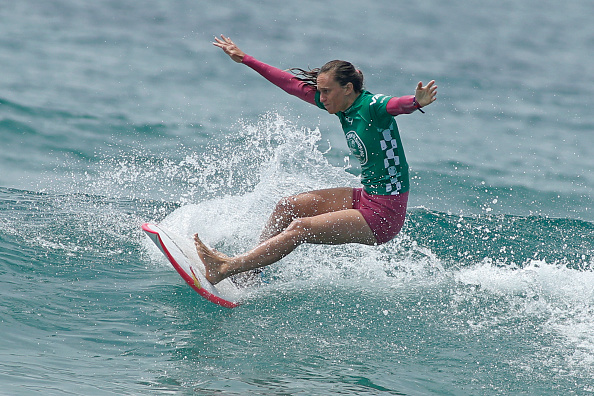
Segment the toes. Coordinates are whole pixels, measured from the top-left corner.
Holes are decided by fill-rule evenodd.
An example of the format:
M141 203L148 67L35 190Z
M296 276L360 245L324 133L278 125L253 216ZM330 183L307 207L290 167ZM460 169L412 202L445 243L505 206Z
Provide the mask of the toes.
M195 234L194 237L194 241L197 247L198 247L203 250L208 250L206 246L200 239L198 236L198 234Z

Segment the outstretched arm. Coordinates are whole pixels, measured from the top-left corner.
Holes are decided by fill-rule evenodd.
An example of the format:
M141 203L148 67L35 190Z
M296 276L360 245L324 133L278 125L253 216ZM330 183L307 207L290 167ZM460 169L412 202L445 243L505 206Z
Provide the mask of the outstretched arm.
M414 96L410 95L399 97L394 97L389 100L386 109L388 113L394 116L402 114L409 114L416 110L420 110L422 112L421 108L430 104L436 100L437 87L434 80L433 80L423 87L422 82L419 82L416 88Z
M292 74L261 62L246 54L237 47L230 38L221 35L221 38L215 38L214 45L220 48L236 62L245 64L256 71L268 80L282 89L286 92L299 98L311 104L316 105L315 98L316 89L310 85L303 82L298 79Z

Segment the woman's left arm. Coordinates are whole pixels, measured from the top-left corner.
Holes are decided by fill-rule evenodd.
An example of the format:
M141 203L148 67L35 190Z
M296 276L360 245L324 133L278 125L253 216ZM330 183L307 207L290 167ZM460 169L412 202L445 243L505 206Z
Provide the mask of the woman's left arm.
M388 113L394 116L402 114L409 114L417 110L423 111L419 109L432 103L436 100L437 88L434 79L425 86L423 86L421 81L418 84L415 91L415 95L410 95L399 97L393 97L388 101L386 109Z

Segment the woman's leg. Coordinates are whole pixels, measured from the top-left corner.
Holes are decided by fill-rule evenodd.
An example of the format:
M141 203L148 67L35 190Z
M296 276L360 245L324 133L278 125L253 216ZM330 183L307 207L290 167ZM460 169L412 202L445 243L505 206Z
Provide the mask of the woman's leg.
M359 243L372 245L376 243L375 236L358 210L352 209L352 189L331 189L302 194L288 199L292 204L288 206L281 201L273 213L269 222L273 235L245 254L233 257L229 257L209 248L201 242L196 234L195 239L197 251L205 265L207 279L215 284L232 275L269 265L281 259L291 252L302 243L331 244ZM277 228L292 217L288 228L276 233ZM306 213L322 213L304 217L296 217ZM309 201L312 206L303 205Z
M338 188L318 190L299 194L294 196L283 198L278 202L262 232L260 238L260 243L278 234L287 228L294 219L309 217L340 210L351 209L353 205L352 199L353 195L353 188Z

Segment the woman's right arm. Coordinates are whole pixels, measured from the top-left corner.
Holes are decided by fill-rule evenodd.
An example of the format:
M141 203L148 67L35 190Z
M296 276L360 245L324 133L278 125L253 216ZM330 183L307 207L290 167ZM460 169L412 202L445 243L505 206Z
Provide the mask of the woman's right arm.
M286 92L299 98L311 104L316 105L315 98L316 89L310 85L298 79L292 74L288 72L266 64L257 60L249 55L245 55L242 62L259 73L269 81L282 89Z
M299 98L311 104L316 105L315 98L316 88L299 80L292 74L288 72L266 64L246 54L242 51L227 37L221 35L221 39L215 37L214 45L220 48L236 62L245 64L259 73L269 81L282 89L286 92Z

